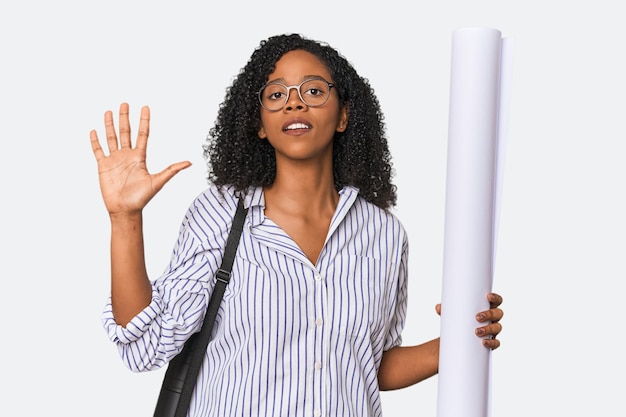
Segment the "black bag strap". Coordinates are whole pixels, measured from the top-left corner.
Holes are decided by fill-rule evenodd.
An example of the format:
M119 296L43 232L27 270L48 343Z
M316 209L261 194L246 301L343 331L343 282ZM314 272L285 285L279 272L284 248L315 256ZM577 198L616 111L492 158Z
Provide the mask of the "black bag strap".
M190 338L182 352L173 359L168 366L155 412L154 417L161 416L185 417L187 413L198 375L210 338L212 330L219 308L222 299L231 276L231 271L247 211L244 207L243 198L240 198L227 241L221 265L216 274L216 281L201 330Z

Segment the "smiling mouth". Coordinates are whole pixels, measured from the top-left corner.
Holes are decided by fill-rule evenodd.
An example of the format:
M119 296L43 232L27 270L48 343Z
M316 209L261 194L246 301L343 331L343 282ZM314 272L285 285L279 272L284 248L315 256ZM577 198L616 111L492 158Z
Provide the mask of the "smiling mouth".
M297 130L306 129L310 129L310 126L306 124L302 123L294 123L289 125L283 129L284 131Z

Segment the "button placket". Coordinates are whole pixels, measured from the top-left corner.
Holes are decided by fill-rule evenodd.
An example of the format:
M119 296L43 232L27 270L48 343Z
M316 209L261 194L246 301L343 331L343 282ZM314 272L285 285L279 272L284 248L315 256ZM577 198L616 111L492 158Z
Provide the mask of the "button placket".
M314 366L314 379L315 401L314 416L318 417L322 415L322 411L325 407L326 397L326 387L324 365L328 348L328 342L324 330L324 314L328 307L325 281L323 276L317 270L314 275L315 283L315 298L314 315L311 319L314 325L315 338L316 342L313 368Z

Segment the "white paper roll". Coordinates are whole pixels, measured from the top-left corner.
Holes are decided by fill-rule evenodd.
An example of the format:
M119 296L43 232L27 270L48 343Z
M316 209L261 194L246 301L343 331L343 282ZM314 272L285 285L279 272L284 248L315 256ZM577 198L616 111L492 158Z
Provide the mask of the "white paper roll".
M485 417L489 415L490 378L490 350L482 346L481 339L473 333L477 325L475 314L490 307L485 295L492 289L497 206L496 192L498 188L498 143L501 138L502 92L509 89L501 87L503 41L500 31L488 28L462 28L453 31L451 70L446 195L440 353L438 384L438 417Z

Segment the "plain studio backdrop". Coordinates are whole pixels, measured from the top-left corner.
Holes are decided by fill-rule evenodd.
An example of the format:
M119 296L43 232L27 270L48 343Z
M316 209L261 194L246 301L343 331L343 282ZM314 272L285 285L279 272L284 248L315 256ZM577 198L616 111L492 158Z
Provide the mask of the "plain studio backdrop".
M202 146L230 82L262 39L278 33L297 32L337 47L373 85L385 114L399 195L396 212L410 236L409 307L403 343L414 344L438 336L440 321L433 308L441 296L445 183L451 40L455 28L474 26L495 28L514 41L512 94L494 285L504 299L502 346L492 354L492 416L625 415L624 385L623 282L626 277L625 160L626 60L623 53L626 28L618 1L503 1L379 2L227 2L63 1L4 2L0 8L0 82L2 283L0 309L2 319L0 416L151 416L164 372L136 374L126 369L103 329L99 318L109 290L109 220L99 193L96 165L89 143L89 131L95 128L104 139L103 114L127 100L135 130L142 104L153 110L147 164L153 173L176 161L191 160L194 166L175 177L145 209L146 263L153 278L165 268L183 216L192 199L206 187ZM384 416L436 416L437 376L412 387L382 394Z

